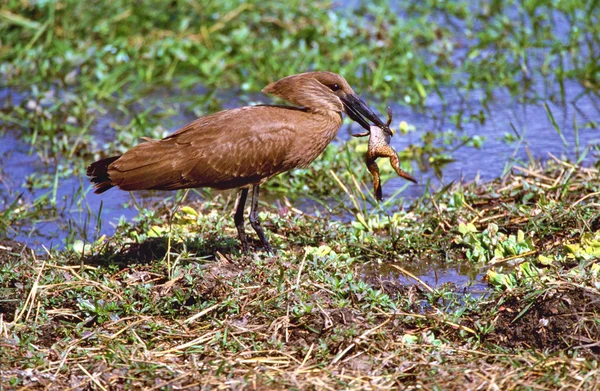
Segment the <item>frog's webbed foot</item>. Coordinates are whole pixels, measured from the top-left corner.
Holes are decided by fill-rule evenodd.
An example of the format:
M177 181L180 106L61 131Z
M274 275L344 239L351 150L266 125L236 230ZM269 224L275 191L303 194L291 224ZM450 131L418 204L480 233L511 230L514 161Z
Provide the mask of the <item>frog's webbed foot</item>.
M388 121L387 119L386 125L389 129L389 125L390 126L392 121L393 115L391 108L391 107L388 106L387 109Z
M353 137L362 137L369 136L370 134L370 132L365 132L361 133L351 134Z

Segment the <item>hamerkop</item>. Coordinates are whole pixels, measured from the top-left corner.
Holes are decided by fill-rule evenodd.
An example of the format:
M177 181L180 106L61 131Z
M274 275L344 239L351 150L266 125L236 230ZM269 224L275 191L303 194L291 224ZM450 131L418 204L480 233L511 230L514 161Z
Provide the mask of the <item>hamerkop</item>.
M234 219L243 251L248 253L248 244L245 233L243 215L249 188L253 188L249 220L266 250L273 252L257 217L259 186L269 178L297 167L305 167L317 157L333 139L342 123L342 111L368 131L371 121L384 129L388 128L355 93L344 78L332 72L309 72L286 77L268 85L262 91L291 103L295 106L271 105L257 105L226 110L201 117L161 140L148 139L121 155L100 160L91 164L87 170L97 194L102 193L115 186L123 190L172 190L190 188L210 187L220 189L240 188L237 198Z

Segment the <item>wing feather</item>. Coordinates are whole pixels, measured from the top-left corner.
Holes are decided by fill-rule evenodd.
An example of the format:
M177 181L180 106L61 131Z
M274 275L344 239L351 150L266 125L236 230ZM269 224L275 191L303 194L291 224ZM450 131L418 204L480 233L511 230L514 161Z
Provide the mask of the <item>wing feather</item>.
M292 147L297 140L299 129L298 124L306 122L310 114L301 111L269 106L253 106L219 112L199 119L189 124L162 140L149 140L131 149L109 166L109 174L113 183L125 190L154 189L174 189L205 186L220 188L228 188L248 185L293 168L296 160L293 155Z

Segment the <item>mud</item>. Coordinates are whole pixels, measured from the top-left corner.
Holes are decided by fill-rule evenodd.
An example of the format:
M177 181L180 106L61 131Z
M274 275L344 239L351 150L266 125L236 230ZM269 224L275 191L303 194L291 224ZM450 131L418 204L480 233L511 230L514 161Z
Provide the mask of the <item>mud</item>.
M600 355L600 325L597 321L600 316L600 294L596 292L591 292L575 286L550 289L532 301L524 298L513 296L496 308L498 313L494 321L494 330L488 335L488 342L510 348L532 348L548 352L555 352L561 350L578 351L596 356Z

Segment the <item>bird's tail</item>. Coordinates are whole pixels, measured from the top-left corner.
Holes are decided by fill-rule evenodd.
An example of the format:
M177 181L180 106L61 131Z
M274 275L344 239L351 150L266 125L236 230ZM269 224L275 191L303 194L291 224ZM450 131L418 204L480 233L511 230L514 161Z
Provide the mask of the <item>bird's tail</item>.
M111 163L121 157L119 156L113 156L115 157L106 158L95 162L91 164L87 167L86 174L94 185L94 193L99 194L104 192L108 190L114 186L108 173L108 167Z

